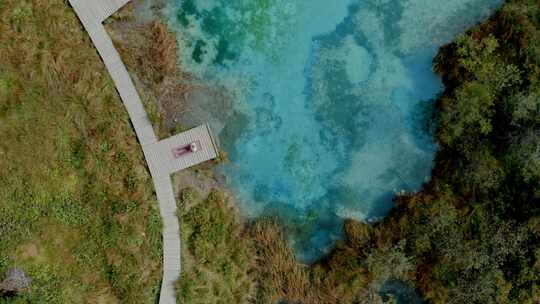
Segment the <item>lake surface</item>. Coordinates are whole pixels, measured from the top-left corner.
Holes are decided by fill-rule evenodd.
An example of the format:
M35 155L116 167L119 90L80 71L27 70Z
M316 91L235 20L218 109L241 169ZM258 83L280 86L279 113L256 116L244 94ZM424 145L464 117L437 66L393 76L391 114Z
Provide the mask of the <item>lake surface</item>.
M432 72L432 61L439 47L487 16L500 4L498 0L183 0L170 1L168 11L170 22L177 31L180 43L181 65L201 81L226 91L231 101L227 109L209 117L231 162L220 169L237 196L242 212L248 217L275 216L282 221L299 258L309 263L325 254L342 235L343 218L351 218L368 222L375 221L385 216L393 205L392 198L401 191L416 191L429 179L437 147L432 136L433 100L442 89L441 80ZM224 100L213 100L204 107L220 104Z

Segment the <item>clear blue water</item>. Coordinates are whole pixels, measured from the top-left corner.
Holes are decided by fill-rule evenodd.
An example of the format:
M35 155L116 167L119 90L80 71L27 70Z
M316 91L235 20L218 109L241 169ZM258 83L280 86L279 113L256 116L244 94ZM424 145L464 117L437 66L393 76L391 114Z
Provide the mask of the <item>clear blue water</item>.
M500 4L498 0L183 0L171 1L168 10L172 26L177 29L183 68L204 82L223 89L232 101L229 109L206 119L211 120L231 161L221 169L237 195L242 212L248 217L275 216L282 220L299 259L310 262L325 254L342 235L343 218L351 218L368 222L383 218L393 206L392 199L397 192L418 190L430 177L436 146L432 138L430 121L433 105L432 99L442 90L441 80L432 72L432 61L439 47L453 39L456 35L487 16ZM217 106L223 100L213 100Z

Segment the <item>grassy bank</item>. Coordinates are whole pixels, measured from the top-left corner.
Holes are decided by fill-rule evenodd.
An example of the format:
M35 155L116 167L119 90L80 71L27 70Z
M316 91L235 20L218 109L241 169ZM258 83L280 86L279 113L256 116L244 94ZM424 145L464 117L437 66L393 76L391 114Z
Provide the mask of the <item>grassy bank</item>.
M236 214L229 204L227 196L222 192L217 191L211 192L207 198L202 198L196 190L191 188L187 188L181 191L178 202L179 218L181 222L183 272L177 284L177 295L178 303L208 304L213 303L246 303L250 296L254 287L253 281L249 273L253 269L252 260L255 255L250 238L245 236L246 231Z
M397 207L384 221L368 229L347 229L347 238L321 266L333 273L335 269L345 273L339 276L344 279L367 270L369 286L376 286L382 282L394 278L407 282L414 287L431 303L538 303L540 299L540 65L540 5L538 1L510 0L491 18L460 37L453 43L442 48L434 63L447 88L437 102L439 123L436 137L440 146L432 181L418 194L398 198ZM356 288L344 288L345 300ZM342 280L336 280L335 290L347 284Z
M148 173L145 168L142 154L114 86L90 41L66 1L58 0L13 1L0 1L0 265L0 277L8 268L16 265L25 269L33 280L29 291L9 300L15 303L151 303L155 300L160 281L161 257L160 220Z

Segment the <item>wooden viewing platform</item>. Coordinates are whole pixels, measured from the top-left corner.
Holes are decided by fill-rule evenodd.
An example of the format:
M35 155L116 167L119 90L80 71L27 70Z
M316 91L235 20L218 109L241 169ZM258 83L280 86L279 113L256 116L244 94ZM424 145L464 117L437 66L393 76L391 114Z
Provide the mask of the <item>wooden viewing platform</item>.
M175 172L218 157L218 148L212 136L208 125L204 125L163 140L159 141L155 133L139 96L127 70L104 27L102 22L131 0L69 0L69 1L95 46L114 82L122 101L126 108L145 156L153 181L163 223L163 274L159 304L171 304L176 302L174 285L180 274L181 269L180 230L177 214L176 202L170 175ZM196 150L185 149L193 144Z

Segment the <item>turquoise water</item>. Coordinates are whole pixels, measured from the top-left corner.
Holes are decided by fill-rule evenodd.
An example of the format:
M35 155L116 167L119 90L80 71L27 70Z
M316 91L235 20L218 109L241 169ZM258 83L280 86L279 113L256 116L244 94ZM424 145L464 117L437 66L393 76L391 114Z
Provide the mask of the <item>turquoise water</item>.
M182 67L204 82L228 93L219 98L230 99L230 107L203 118L211 122L232 162L221 169L237 196L242 212L249 217L275 215L285 224L289 238L301 260L310 262L325 254L342 235L342 224L344 217L370 222L383 218L393 206L392 199L398 192L418 190L430 177L436 147L432 134L433 99L442 89L441 80L432 72L431 64L439 46L450 41L459 33L487 16L501 2L496 0L253 0L185 0L171 2L169 8L170 21L179 33ZM210 108L225 101L217 98L204 105Z

